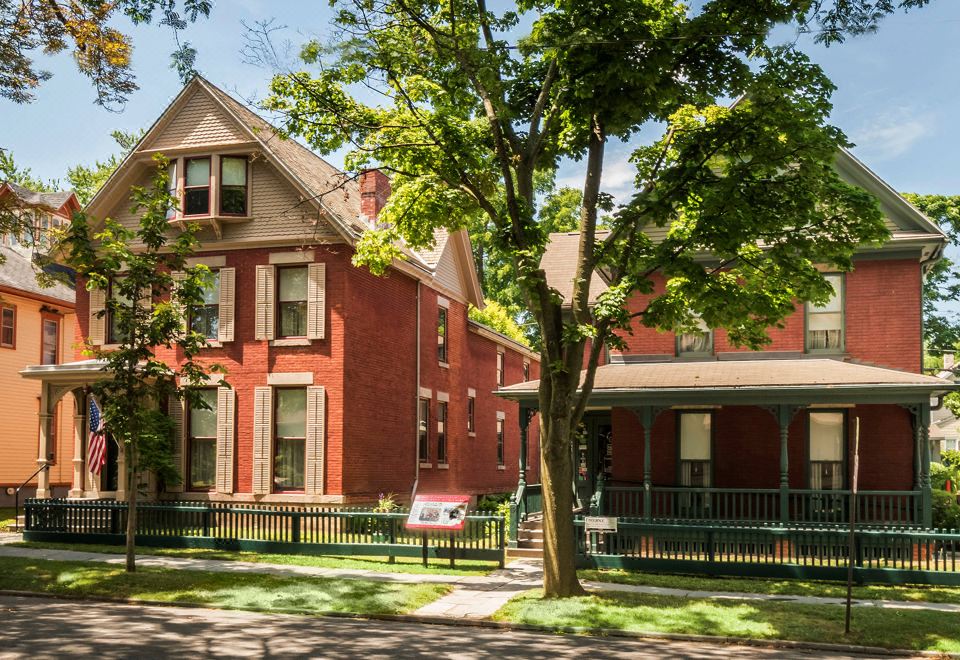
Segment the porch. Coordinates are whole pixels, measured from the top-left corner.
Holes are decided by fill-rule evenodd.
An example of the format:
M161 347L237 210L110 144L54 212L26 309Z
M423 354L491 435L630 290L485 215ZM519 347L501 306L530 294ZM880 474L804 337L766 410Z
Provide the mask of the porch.
M823 528L848 523L853 512L861 525L885 528L930 528L931 520L929 414L956 385L938 378L828 359L764 360L621 364L601 366L575 452L576 499L581 512L649 524L740 525ZM515 495L516 525L541 510L540 484L525 484L526 453L522 453L520 482ZM538 382L505 387L497 393L522 404L521 425L536 410ZM854 476L854 444L859 438L859 469Z

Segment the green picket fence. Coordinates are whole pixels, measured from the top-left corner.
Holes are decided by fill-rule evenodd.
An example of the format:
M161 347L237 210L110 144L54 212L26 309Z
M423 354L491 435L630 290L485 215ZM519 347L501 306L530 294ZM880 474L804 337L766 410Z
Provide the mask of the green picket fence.
M141 503L137 507L137 544L158 547L190 547L295 554L372 556L489 560L504 564L505 532L504 518L497 516L469 515L462 531L409 530L405 528L406 512L380 513L368 509L177 501ZM127 504L112 500L29 499L25 506L24 540L81 543L123 544L127 521Z
M708 525L652 523L634 519L619 519L617 533L585 533L583 518L575 521L578 561L581 566L734 576L845 580L850 556L849 530L844 527L785 527L777 525ZM865 528L855 531L853 552L854 578L858 583L929 584L960 585L960 534L955 530L932 530L877 528Z

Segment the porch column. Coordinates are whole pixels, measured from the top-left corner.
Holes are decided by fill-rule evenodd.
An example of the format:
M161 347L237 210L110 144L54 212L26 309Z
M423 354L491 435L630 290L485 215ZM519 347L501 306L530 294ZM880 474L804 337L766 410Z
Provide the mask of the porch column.
M921 520L923 528L930 528L932 524L932 498L930 472L931 456L931 451L929 438L930 412L930 400L925 400L919 406L917 424L919 431L920 457L920 473L919 484L921 492Z
M49 383L43 382L41 389L39 412L39 438L38 467L49 464L51 425L53 415L49 412L51 395ZM51 497L49 469L43 469L37 476L37 483L36 498L47 498Z
M72 487L68 494L72 498L82 498L84 494L85 464L84 447L83 439L84 435L85 417L84 413L86 397L81 389L73 391L75 413L73 417L74 427L74 449L72 462L73 472Z
M793 416L794 409L789 405L778 405L777 415L780 433L780 480L779 484L780 492L780 521L785 524L789 522L789 454L788 450L789 426Z
M643 406L641 410L641 420L643 428L644 442L643 482L644 486L643 511L644 519L648 521L652 519L652 454L651 450L652 434L652 428L654 416L653 411L651 406Z
M529 425L535 411L528 407L521 406L519 410L520 434L519 467L519 474L518 485L521 487L526 484L526 474L528 467L528 433Z
M115 499L118 501L124 501L126 498L126 493L128 486L128 474L126 466L127 460L127 455L126 447L120 446L118 449L118 455L117 466L118 471L117 480L117 489L115 493ZM117 442L112 438L108 437L106 442ZM136 488L136 483L132 485Z

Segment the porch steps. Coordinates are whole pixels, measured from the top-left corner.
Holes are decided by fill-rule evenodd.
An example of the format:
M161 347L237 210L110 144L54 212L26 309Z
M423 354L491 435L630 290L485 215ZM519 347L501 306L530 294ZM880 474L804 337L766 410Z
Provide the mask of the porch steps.
M0 531L4 531L17 533L22 532L25 524L25 515L21 514L13 523L8 525L5 530L0 530Z
M518 530L518 544L516 548L508 548L507 553L508 559L513 558L538 559L543 559L543 537L542 520L538 519L530 519L521 523Z

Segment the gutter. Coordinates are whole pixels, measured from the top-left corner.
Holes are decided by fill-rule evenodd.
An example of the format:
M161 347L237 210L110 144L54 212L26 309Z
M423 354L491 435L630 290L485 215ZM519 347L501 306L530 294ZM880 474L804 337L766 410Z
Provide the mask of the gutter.
M415 410L414 445L414 451L415 479L412 487L411 498L412 502L418 489L420 464L419 453L419 409L421 370L421 281L417 278L416 309L416 375L414 405Z

